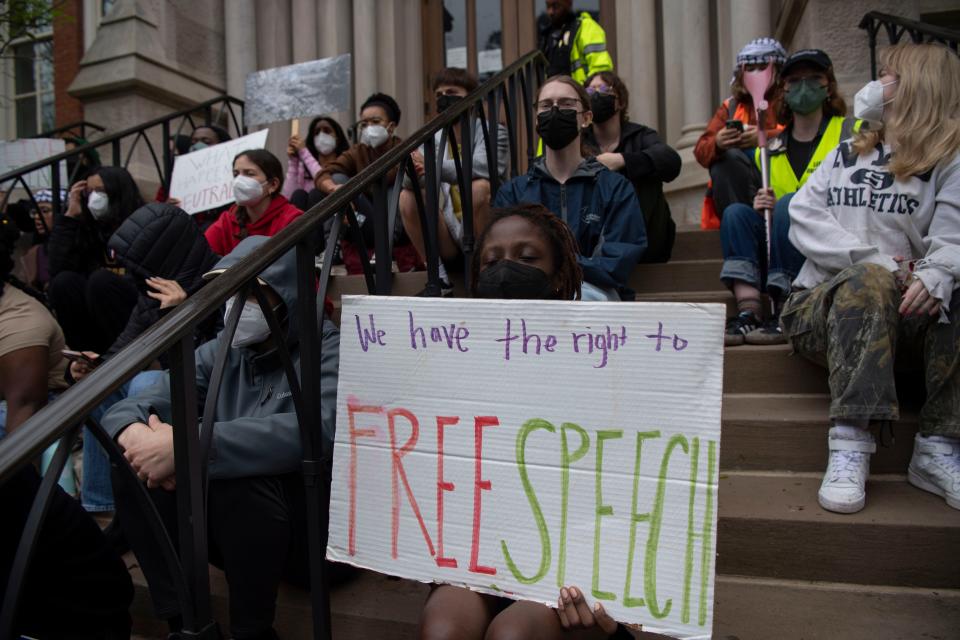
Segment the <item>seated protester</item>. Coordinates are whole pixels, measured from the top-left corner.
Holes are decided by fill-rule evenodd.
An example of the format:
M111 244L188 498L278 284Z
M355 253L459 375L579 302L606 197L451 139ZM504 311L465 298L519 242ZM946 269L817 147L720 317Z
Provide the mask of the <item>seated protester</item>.
M298 135L290 136L287 149L288 160L286 179L284 183L283 193L295 207L305 211L320 202L325 194L315 187L314 178L322 172L322 167L333 161L349 148L349 142L340 124L330 116L323 116L312 119L305 140Z
M255 149L240 152L233 160L233 194L236 202L205 231L205 236L213 252L222 256L227 255L247 236L272 236L302 214L301 210L292 205L281 193L284 181L281 163L272 153L264 149Z
M55 486L23 585L12 637L61 638L128 638L132 623L127 611L133 596L132 584L124 563L115 555L100 529L75 500ZM5 435L18 429L56 394L66 388L63 333L46 307L9 277L13 262L11 255L20 232L7 218L0 220L0 395L5 399L0 405L0 448ZM19 543L40 484L40 476L32 463L27 465L0 484L0 511L3 515L3 525L0 529L0 602L6 602L6 592Z
M813 173L830 151L860 128L859 120L845 117L847 107L839 93L830 58L822 50L808 49L790 55L781 72L781 81L784 97L777 120L787 128L778 136L768 141L770 190L758 189L752 207L739 203L730 205L723 213L720 231L724 263L719 277L734 292L739 314L728 321L725 336L726 346L744 344L779 344L785 342L779 327L778 314L805 259L788 240L790 224L788 209L791 198ZM774 302L774 312L764 323L760 292L765 289ZM770 261L767 265L765 209L772 211ZM755 149L755 162L759 171L761 159L760 149Z
M668 262L671 254L676 232L676 227L663 191L663 183L673 181L679 174L681 167L681 158L673 148L661 141L656 131L644 125L632 122L628 118L629 92L622 80L613 71L601 71L589 77L585 86L591 101L592 127L584 132L584 142L598 150L597 160L613 171L618 172L632 182L643 213L648 246L640 262L648 263Z
M293 397L274 340L285 340L296 370L300 370L295 251L291 250L262 272L259 279L284 328L282 335L272 336L262 311L252 295L245 303L238 328L232 339L221 333L217 340L202 345L196 352L197 400L203 407L221 340L232 340L223 372L223 385L215 406L211 458L206 462L209 475L207 521L211 561L225 569L229 591L231 636L238 639L271 637L277 591L281 578L305 585L308 579L306 510L300 435ZM114 406L103 419L103 426L125 450L124 454L150 489L152 498L168 530L175 533L177 516L172 429L187 425L170 425L172 412L168 373L155 386ZM115 473L114 488L121 527L144 572L158 616L167 619L173 632L179 630L181 612L169 571L149 529L139 516L135 489L124 478ZM321 388L302 390L322 396L322 429L331 446L335 428L339 335L332 323L324 317L322 331ZM267 237L247 237L207 275L216 276L263 246ZM223 317L230 314L231 300Z
M754 167L752 153L758 142L756 114L751 95L747 91L743 82L743 72L765 68L769 64L774 64L777 75L786 58L786 51L778 41L772 38L765 37L756 39L745 45L737 55L736 64L730 84L732 95L718 107L704 132L696 143L693 153L698 162L710 172L710 181L701 216L701 227L706 228L718 228L720 215L733 203L750 203L761 184L761 177ZM768 138L776 136L782 128L776 123L781 102L776 81L765 96L769 103L764 125Z
M796 351L829 367L830 398L829 464L817 497L822 508L851 514L863 508L870 456L876 446L869 427L900 418L894 369L921 368L927 391L907 477L911 484L945 498L948 505L960 510L960 295L956 295L960 278L960 58L940 44L900 44L882 51L879 79L868 83L855 97L855 115L870 122L870 129L832 150L790 203L790 241L806 258L781 315L783 330Z
M323 170L315 179L316 187L325 194L331 193L342 186L350 178L354 176L395 147L403 141L394 134L402 116L399 105L391 96L381 93L374 93L361 105L360 118L356 126L359 132L359 142L353 145L332 162L324 166ZM372 219L375 215L386 215L386 212L375 212L369 192L354 201L361 237L371 255L375 240ZM415 250L410 245L399 220L393 229L394 257L401 271L412 271L420 262ZM344 264L351 274L361 273L359 253L349 241L342 242ZM390 187L394 183L398 167L394 167L387 173L386 182Z
M158 321L175 306L200 289L206 283L202 276L211 269L218 259L189 215L173 205L153 203L142 207L129 216L108 241L108 246L136 283L139 293L136 304L123 331L103 355L108 358L116 354ZM110 465L106 454L89 431L85 429L81 502L87 511L112 511L114 506L110 482ZM149 370L137 375L110 395L92 414L98 421L110 406L157 381L162 373L158 370ZM213 339L221 326L217 317L212 316L198 326L194 336L196 347ZM75 360L70 367L71 377L78 382L92 369L81 360ZM84 354L96 360L101 355L87 350ZM161 368L167 368L164 356L160 361Z
M582 155L581 133L591 122L590 100L584 88L567 76L553 76L541 86L536 102L537 114L536 130L546 146L546 154L533 163L526 175L517 177L501 187L494 203L499 208L525 203L543 204L570 226L578 245L579 262L584 274L583 300L616 300L633 297L625 285L647 245L642 212L632 185L622 176L608 169L594 157Z
M33 237L33 246L24 254L25 272L25 281L31 286L40 291L45 291L50 279L47 243L54 225L53 202L53 192L49 189L40 189L34 195L36 209L31 210L31 215L34 226ZM60 205L66 207L68 199L66 190L60 190Z
M492 210L490 225L481 233L473 259L472 295L477 298L579 300L582 277L576 242L568 226L540 204L525 204L514 207ZM440 584L433 586L420 616L420 638L432 640L459 640L463 638L522 638L557 639L586 637L578 634L583 629L592 629L595 637L632 638L629 632L610 618L599 603L593 612L586 606L582 594L576 587L566 587L560 590L557 611L541 604L478 593L462 587ZM587 613L578 617L576 610Z
M117 167L100 167L85 180L71 186L66 213L55 222L47 246L51 279L48 290L49 301L72 349L105 352L123 330L137 299L137 289L131 278L126 278L106 244L107 239L131 213L145 204L137 186L127 170Z
M453 291L442 260L452 261L461 253L463 230L461 200L453 151L454 144L459 150L463 133L461 124L453 127L454 139L448 140L439 130L434 137L437 155L442 157L440 176L440 215L438 222L441 292L432 292L449 296ZM482 126L478 118L473 119L471 188L474 238L484 229L488 220L491 196L487 150ZM436 107L438 115L479 86L476 77L464 68L443 68L434 79L433 87L436 97ZM407 183L400 197L399 207L404 227L422 261L426 259L423 231L415 197ZM500 126L494 150L497 155L497 167L500 180L506 180L509 158L509 141L506 126ZM414 160L419 172L423 165L423 151L414 153ZM441 150L442 137L445 143Z

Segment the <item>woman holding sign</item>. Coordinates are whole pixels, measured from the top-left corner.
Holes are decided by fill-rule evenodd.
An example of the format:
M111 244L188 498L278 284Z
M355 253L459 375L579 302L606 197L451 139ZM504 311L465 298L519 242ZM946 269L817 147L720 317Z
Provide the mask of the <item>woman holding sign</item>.
M349 142L340 124L330 116L323 116L312 119L305 140L298 135L292 135L289 140L287 149L288 161L286 179L283 194L298 208L305 211L320 202L325 195L314 185L314 179L322 172L324 167L334 161L349 148Z
M281 194L284 181L282 164L272 153L264 149L254 149L241 152L234 158L233 167L234 182L232 190L236 203L204 232L212 250L218 255L225 256L247 236L272 236L303 213Z
M480 235L473 258L472 295L482 298L575 300L580 298L582 275L576 241L567 225L541 204L525 204L491 211L491 223ZM556 611L539 603L483 594L451 585L435 585L425 603L420 622L420 637L424 640L480 640L486 638L533 638L562 640L577 638L632 638L628 631L607 615L599 601L592 609L586 602L582 591L576 587L565 587L560 590Z

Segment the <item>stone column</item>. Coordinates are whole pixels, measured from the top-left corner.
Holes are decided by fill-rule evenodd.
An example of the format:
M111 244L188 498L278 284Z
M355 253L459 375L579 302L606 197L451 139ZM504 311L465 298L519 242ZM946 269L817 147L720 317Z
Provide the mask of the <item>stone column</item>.
M245 99L245 80L247 75L257 69L257 52L256 13L254 0L224 0L225 57L227 86L227 94L241 99Z
M291 9L290 0L275 0L271 2L256 2L256 23L257 35L256 40L258 64L259 70L288 65L292 63L291 28ZM286 148L291 132L291 127L289 121L270 124L267 144L266 148L279 158L284 165L286 162Z
M318 58L325 58L347 53L353 53L353 37L352 5L351 0L319 0L316 18L316 30L318 41ZM355 116L355 103L351 91L351 104L346 111L330 114L335 118L345 127L353 123ZM356 65L356 58L355 53L352 57L352 65Z
M375 0L354 0L353 7L353 38L354 96L356 108L372 93L379 90L377 67L377 18L378 8Z
M631 120L657 128L659 115L658 100L660 89L658 82L657 18L655 0L634 0L630 2L620 2L616 4L617 48L616 70L627 86L630 93L630 102L629 113Z
M292 57L294 63L310 61L318 58L317 52L318 33L316 28L317 18L317 5L315 0L292 0L291 8L292 48Z
M759 37L770 37L774 36L771 21L770 0L730 0L730 47L729 60L733 63L739 50L748 42Z
M710 48L709 19L709 9L706 0L683 0L675 4L681 5L682 47L683 54L681 63L682 67L683 89L681 138L677 142L677 148L693 146L706 126L714 105L711 104L711 75L712 70Z

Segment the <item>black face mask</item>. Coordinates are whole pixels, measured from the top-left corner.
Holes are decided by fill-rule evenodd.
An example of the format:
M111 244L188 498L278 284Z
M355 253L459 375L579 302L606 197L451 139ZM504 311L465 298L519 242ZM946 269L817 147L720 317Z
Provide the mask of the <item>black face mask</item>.
M572 142L579 134L579 127L577 121L577 112L573 109L561 109L555 106L551 110L537 114L537 120L536 131L546 145L553 150L562 149Z
M599 123L604 123L616 114L616 96L608 94L595 93L591 97L591 110L593 114L593 121Z
M461 100L463 96L453 95L448 95L444 94L436 98L436 104L437 112L441 113Z
M503 259L479 273L476 294L478 298L501 299L551 299L555 297L550 280L546 273L541 269L510 260Z

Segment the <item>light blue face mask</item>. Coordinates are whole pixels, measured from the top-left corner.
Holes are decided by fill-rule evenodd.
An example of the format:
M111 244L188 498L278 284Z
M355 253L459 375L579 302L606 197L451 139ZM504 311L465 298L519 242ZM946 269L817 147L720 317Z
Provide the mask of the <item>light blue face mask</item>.
M189 149L190 152L198 151L209 147L210 145L201 141L192 144Z
M239 321L231 343L234 348L246 347L261 343L270 338L270 330L266 319L258 303L254 301L246 301L240 315ZM232 298L225 303L224 324L226 325L227 319L233 306L234 301Z

